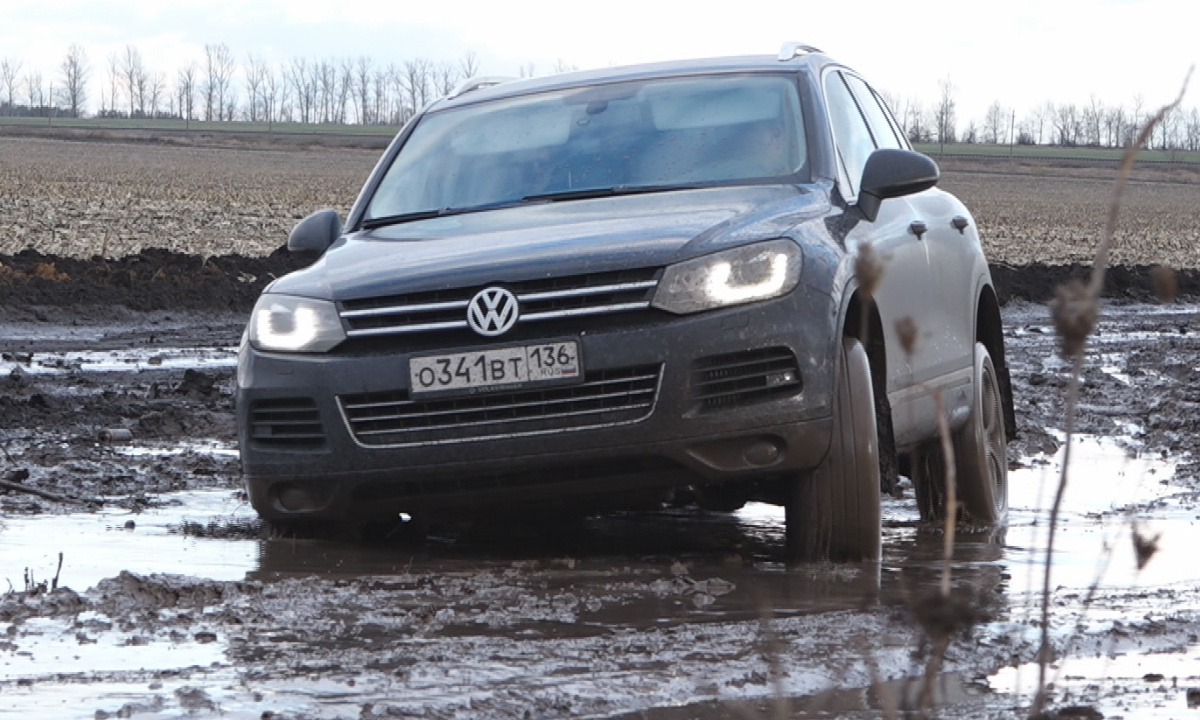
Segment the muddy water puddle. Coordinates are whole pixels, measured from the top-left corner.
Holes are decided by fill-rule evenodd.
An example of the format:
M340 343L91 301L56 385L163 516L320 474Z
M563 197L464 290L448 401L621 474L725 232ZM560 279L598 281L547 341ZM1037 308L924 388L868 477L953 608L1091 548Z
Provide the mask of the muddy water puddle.
M154 370L210 370L235 367L237 362L236 347L222 347L206 348L153 346L148 348L113 350L19 353L6 353L0 361L0 375L8 375L15 372L33 375L56 374L75 372L86 373L135 372Z
M431 717L471 717L473 706L516 717L521 708L541 708L543 716L612 716L638 709L640 717L738 717L729 707L770 708L776 692L789 699L791 717L828 716L828 708L878 713L895 694L912 695L917 637L888 618L939 582L943 538L917 526L912 500L886 500L884 560L879 567L784 567L777 558L783 535L783 512L757 503L731 514L672 511L610 515L546 528L519 524L436 535L423 544L348 542L257 537L253 514L238 493L222 490L161 495L144 511L8 518L0 530L0 573L19 589L27 567L39 583L59 574L59 584L80 590L93 604L79 615L30 618L0 657L0 690L12 716L75 717L101 712L154 716L281 713L307 717L357 717L368 704ZM1134 456L1130 443L1084 436L1076 441L1054 568L1055 598L1071 606L1092 587L1128 600L1069 615L1054 630L1062 642L1099 642L1124 621L1196 605L1200 570L1189 557L1200 536L1197 520L1168 458ZM1034 648L1033 604L1040 587L1048 508L1062 454L1032 459L1010 473L1011 520L1006 532L959 533L953 570L956 585L972 588L994 618L976 627L972 662L998 667ZM1018 701L1026 690L1002 672L981 683L968 664L946 668L938 705L991 708ZM131 622L102 609L114 597L161 593L214 595L193 605L155 606L150 620ZM773 682L762 663L765 626L791 662L786 677ZM1130 538L1135 517L1140 531L1159 535L1159 552L1138 572ZM1091 665L1075 670L1069 657L1063 672L1093 678ZM1195 646L1185 643L1170 658L1195 658ZM170 453L170 445L128 451Z
M21 590L26 569L33 574L35 582L52 579L57 572L60 584L83 591L103 579L116 576L124 570L142 574L177 573L215 580L239 580L256 567L258 548L254 541L215 541L180 534L184 522L219 523L253 522L254 515L245 502L229 491L197 491L156 496L155 505L140 512L105 510L95 513L17 517L0 520L0 579ZM59 553L63 557L61 570L57 569Z

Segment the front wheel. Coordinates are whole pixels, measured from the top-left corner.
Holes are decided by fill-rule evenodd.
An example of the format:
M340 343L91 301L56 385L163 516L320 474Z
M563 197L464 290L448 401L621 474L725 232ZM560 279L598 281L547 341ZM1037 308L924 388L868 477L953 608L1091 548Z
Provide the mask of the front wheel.
M875 409L868 357L861 343L855 338L843 338L836 373L836 385L833 398L833 431L829 451L816 469L791 481L786 504L786 553L788 562L831 560L838 562L877 561L881 554L881 491Z

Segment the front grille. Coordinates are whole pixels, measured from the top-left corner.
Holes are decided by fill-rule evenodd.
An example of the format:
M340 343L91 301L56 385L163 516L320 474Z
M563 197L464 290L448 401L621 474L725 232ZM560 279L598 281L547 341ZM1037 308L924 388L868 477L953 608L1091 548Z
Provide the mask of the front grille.
M785 347L773 347L708 357L695 361L692 368L692 397L702 411L726 408L799 392L802 387L797 361L791 350Z
M649 307L660 273L658 268L633 269L502 284L517 297L520 309L518 324L644 310ZM482 287L456 289L342 301L340 315L346 324L348 337L352 339L376 336L462 330L467 328L467 305Z
M249 410L249 434L252 441L269 445L306 447L323 444L325 436L315 401L310 398L286 398L284 399L261 399L252 401Z
M687 472L678 464L666 458L648 456L591 462L581 465L558 466L463 477L404 480L388 483L374 483L362 486L355 492L359 501L383 500L429 496L444 496L492 490L518 489L588 481L614 481L649 476L682 476Z
M392 446L476 441L501 437L573 430L640 421L651 413L658 391L662 366L649 365L628 368L589 372L585 382L577 385L518 390L465 397L411 400L407 390L340 396L338 400L349 430L357 442L366 446Z

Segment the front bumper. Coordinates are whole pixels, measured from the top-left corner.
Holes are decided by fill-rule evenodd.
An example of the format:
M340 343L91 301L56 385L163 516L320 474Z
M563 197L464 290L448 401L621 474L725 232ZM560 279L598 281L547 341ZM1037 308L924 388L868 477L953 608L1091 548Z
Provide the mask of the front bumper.
M688 316L659 315L651 322L612 323L576 334L584 367L584 381L633 368L654 370L652 399L646 407L628 412L506 423L376 436L364 435L347 414L348 398L406 398L409 352L398 350L298 355L263 353L244 343L239 357L237 407L243 471L253 506L268 519L331 518L425 512L431 509L589 498L691 484L755 478L811 468L821 461L829 445L836 312L827 298L798 291L774 300ZM714 378L715 385L731 389L715 396L700 388ZM749 374L737 382L722 383L725 372ZM501 345L551 339L534 337L495 343ZM303 431L290 435L283 430L300 427Z

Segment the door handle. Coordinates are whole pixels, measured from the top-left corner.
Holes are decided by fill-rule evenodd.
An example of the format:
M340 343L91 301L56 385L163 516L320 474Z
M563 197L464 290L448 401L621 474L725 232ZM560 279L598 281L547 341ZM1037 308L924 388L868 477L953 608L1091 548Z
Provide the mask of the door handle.
M915 220L910 224L909 229L910 232L917 236L918 240L923 239L923 236L927 230L927 226L925 222L921 220Z

